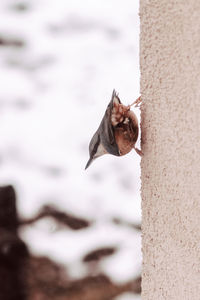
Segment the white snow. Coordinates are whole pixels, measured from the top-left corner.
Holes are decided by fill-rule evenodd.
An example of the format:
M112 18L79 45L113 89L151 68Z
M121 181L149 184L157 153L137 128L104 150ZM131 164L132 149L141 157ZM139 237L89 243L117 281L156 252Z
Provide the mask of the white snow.
M84 0L53 1L45 0L23 1L28 6L27 10L18 12L13 8L21 1L1 0L0 9L1 16L0 29L0 37L23 39L25 47L0 47L0 162L1 166L0 184L14 184L17 191L19 215L25 217L33 216L44 204L50 203L67 212L85 218L94 222L92 227L77 232L56 228L54 221L47 219L39 222L33 226L22 229L21 236L28 244L32 252L38 255L48 255L55 260L67 265L72 276L81 276L87 272L80 259L89 251L97 248L111 245L119 248L116 254L103 260L101 267L113 280L122 282L130 279L139 272L141 263L140 234L130 228L113 224L112 220L115 216L129 222L136 223L140 222L140 158L134 151L121 158L108 155L98 159L85 172L84 168L88 158L88 145L101 120L114 88L119 92L119 96L124 104L131 104L139 95L139 32L138 1L124 0L106 0L100 1ZM53 167L59 171L57 175L50 172ZM139 117L139 109L136 112Z

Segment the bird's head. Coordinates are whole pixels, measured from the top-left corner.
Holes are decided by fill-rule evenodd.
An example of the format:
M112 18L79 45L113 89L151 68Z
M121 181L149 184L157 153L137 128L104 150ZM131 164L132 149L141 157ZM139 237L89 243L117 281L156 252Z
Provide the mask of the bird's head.
M97 131L92 138L89 145L89 153L90 157L86 165L85 169L87 169L94 160L99 157L103 155L108 153L101 143L100 138L99 130L97 130Z

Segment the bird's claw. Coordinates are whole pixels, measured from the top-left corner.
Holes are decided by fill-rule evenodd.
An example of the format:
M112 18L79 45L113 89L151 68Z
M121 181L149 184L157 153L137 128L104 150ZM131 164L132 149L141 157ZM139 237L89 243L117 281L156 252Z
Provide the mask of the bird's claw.
M139 105L142 101L141 96L137 98L130 106L135 105L135 107L139 107Z
M134 148L137 153L138 154L142 157L144 155L142 151L137 148Z

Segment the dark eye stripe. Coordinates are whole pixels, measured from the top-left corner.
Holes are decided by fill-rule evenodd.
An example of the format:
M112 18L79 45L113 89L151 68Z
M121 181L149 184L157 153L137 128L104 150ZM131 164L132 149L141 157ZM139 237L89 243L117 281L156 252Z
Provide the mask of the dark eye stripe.
M98 138L96 143L95 144L91 153L92 158L93 157L97 151L98 147L100 143L100 137L98 134Z

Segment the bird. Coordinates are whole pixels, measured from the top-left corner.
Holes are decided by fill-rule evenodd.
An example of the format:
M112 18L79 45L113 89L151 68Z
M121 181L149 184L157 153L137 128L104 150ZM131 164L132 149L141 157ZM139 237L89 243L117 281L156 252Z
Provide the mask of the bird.
M111 154L117 156L122 156L128 153L133 149L142 157L142 151L135 147L138 136L139 129L138 124L138 120L134 112L130 110L131 106L135 104L136 108L142 102L141 97L140 97L130 105L124 105L122 104L118 95L114 89L112 95L112 96L99 127L93 136L89 144L89 159L86 165L85 169L87 169L95 159L105 154Z

